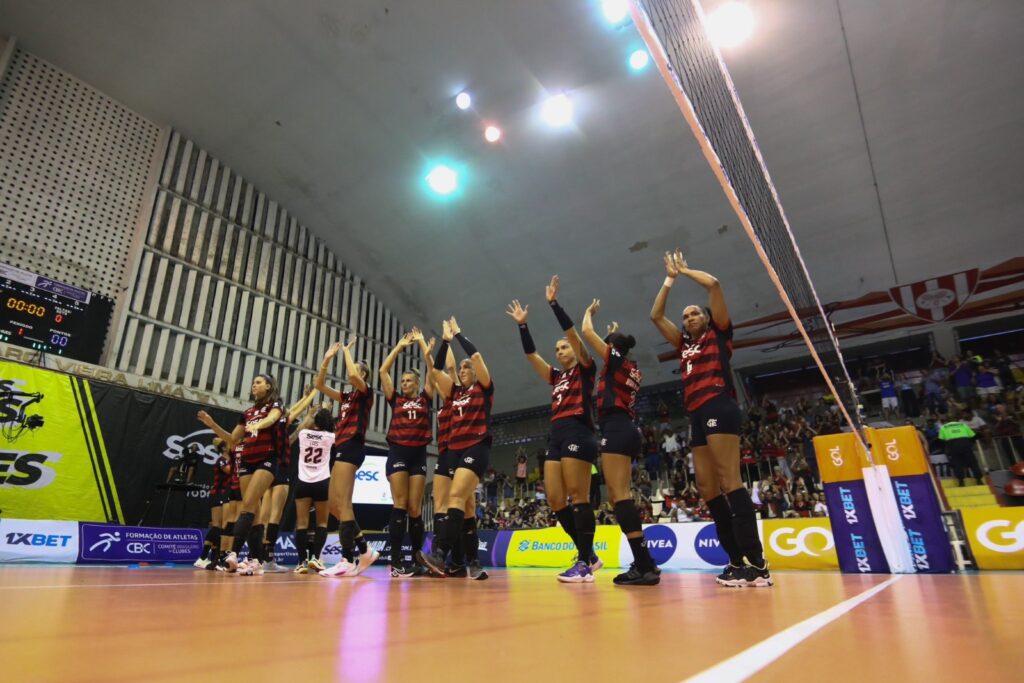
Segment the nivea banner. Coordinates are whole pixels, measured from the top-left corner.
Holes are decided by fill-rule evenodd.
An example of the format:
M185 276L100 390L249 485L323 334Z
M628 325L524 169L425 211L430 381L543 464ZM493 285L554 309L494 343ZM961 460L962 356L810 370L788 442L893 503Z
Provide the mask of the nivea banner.
M200 555L204 540L204 532L198 529L137 527L106 524L82 523L80 527L78 563L159 563L168 562L191 563Z

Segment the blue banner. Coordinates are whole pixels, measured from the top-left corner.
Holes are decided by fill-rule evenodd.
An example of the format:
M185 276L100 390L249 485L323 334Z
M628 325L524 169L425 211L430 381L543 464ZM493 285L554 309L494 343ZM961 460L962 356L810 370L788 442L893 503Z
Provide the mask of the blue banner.
M91 523L80 523L78 563L159 563L168 562L191 563L200 555L204 540L204 532L198 529L180 528L153 528Z
M938 500L928 474L895 476L891 480L902 522L910 543L915 571L922 573L949 573L956 569L945 525L942 519Z
M850 573L889 573L890 569L886 560L869 505L865 484L863 480L854 480L841 482L824 484L827 503L830 512L835 546L841 570Z

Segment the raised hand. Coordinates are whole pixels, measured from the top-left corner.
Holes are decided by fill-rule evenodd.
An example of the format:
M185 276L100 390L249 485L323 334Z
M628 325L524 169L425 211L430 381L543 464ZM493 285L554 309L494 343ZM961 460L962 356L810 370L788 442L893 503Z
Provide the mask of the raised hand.
M327 351L324 356L324 363L328 362L332 359L338 354L342 347L342 343L339 341L332 344Z
M358 339L354 334L351 339L348 343L344 345L344 349L351 354L352 351Z
M514 319L517 324L521 325L527 322L528 314L528 305L524 308L518 300L514 300L508 307L506 313Z
M546 287L545 292L546 298L549 303L557 299L559 287L559 279L558 275L553 275L550 282Z
M673 261L676 268L677 272L681 274L688 269L688 265L683 253L680 249L677 249L673 255Z
M673 253L666 251L664 254L664 261L666 272L668 277L674 278L679 275L679 270L675 262Z
M585 312L586 315L594 316L598 311L600 307L600 300L595 298L592 302L587 308Z
M461 333L461 329L458 324L454 316L449 319L449 325L453 337Z
M410 342L415 342L417 343L424 340L423 332L418 328L414 327L408 335L410 339Z
M453 331L452 333L451 325L449 320L444 320L442 323L442 339L447 342L451 342L454 336Z
M427 344L427 356L431 353L435 347L436 343L436 337L432 337Z
M611 323L607 325L607 334L611 334L617 331L619 327L619 325L616 321L612 321Z
M200 410L197 414L197 417L200 422L206 426L212 428L214 421L210 415L204 410Z

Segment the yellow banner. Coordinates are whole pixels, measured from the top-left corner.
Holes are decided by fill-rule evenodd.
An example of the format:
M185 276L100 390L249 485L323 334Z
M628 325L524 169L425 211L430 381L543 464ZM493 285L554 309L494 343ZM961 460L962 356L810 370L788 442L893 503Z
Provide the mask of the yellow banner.
M929 473L929 466L916 429L911 425L891 428L875 429L870 428L866 430L871 444L873 458L876 465L884 465L888 468L890 476L911 476Z
M979 569L1024 569L1024 507L988 507L984 508L968 508L961 510L965 528L971 548Z
M823 482L828 483L859 480L863 479L863 468L867 466L867 462L858 444L855 436L851 433L842 433L814 437L813 441L816 457Z
M839 565L830 523L827 518L793 518L795 519L763 520L762 527L765 556L772 569L827 570L837 570Z
M87 521L123 521L112 476L87 382L79 378L0 360L0 507L4 515L12 518Z
M506 565L510 567L539 567L566 568L570 566L577 554L576 546L560 526L541 529L517 531L513 532L506 555ZM607 566L615 567L619 565L619 547L622 536L618 526L603 525L597 527L594 543L595 552Z

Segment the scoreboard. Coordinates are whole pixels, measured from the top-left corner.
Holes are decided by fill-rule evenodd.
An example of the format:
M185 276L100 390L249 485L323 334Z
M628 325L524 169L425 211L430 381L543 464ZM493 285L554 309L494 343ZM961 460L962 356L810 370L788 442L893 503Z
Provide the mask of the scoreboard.
M80 288L4 264L0 263L0 341L63 356L90 363L98 363L102 353L113 308L113 301Z

